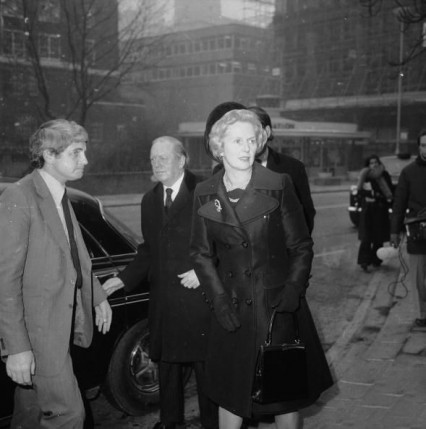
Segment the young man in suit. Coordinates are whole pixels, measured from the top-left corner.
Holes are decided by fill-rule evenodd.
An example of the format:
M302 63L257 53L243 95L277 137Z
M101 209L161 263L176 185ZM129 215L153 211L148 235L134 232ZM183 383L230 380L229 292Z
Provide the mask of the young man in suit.
M101 285L92 277L91 262L72 208L66 194L66 182L82 178L87 161L85 154L88 136L84 128L74 122L58 119L43 123L30 139L31 164L34 171L6 189L0 197L0 341L1 356L5 360L7 373L12 380L17 383L12 428L82 428L85 417L83 402L73 370L70 354L70 341L79 346L88 347L91 343L93 332L92 307L95 307L97 328L104 333L109 330L112 318L112 312Z
M150 156L154 176L159 182L143 197L141 205L141 225L144 242L139 246L135 259L115 278L108 280L103 286L108 295L123 287L126 291L130 291L146 278L150 280L150 300L149 319L150 341L150 358L158 363L160 388L160 421L153 428L174 429L184 423L183 365L193 364L197 381L201 425L207 429L216 429L218 425L218 408L203 394L204 376L204 365L207 337L210 320L210 310L200 291L198 279L193 269L189 254L189 246L192 215L193 195L196 183L200 180L186 168L187 156L182 143L173 137L165 136L156 139L152 144Z

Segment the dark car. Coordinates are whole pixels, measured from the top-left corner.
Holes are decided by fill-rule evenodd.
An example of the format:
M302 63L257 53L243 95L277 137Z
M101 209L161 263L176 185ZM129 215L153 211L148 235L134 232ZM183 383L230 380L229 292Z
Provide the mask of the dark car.
M88 349L74 347L72 351L74 368L80 382L87 395L94 395L101 387L104 394L113 405L128 414L135 415L142 414L148 404L157 403L159 399L158 368L148 357L148 346L149 334L147 328L147 319L149 299L148 284L141 284L139 288L132 293L126 293L121 289L108 298L113 311L113 319L110 332L103 336L95 328L93 342ZM115 218L104 208L99 200L81 191L70 189L69 196L81 228L86 245L92 260L94 274L102 282L113 276L133 259L138 243L128 228ZM7 423L12 412L14 384L7 375L4 364L0 364L0 382L2 397L0 404L0 426ZM0 194L8 184L2 180L0 184Z
M403 154L379 157L391 177L392 183L396 186L398 182L399 176L402 169L407 165L413 161L413 159L410 154L404 152ZM356 185L352 185L350 188L349 199L349 203L348 210L350 219L354 226L358 226L360 214L362 210L362 201L360 196Z

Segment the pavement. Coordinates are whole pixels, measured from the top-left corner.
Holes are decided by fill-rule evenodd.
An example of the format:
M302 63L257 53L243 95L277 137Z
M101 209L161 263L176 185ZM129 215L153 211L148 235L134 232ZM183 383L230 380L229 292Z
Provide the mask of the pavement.
M398 255L384 261L381 267L373 272L364 297L353 319L332 347L327 351L326 355L335 379L335 385L322 395L314 405L301 411L304 429L344 429L348 428L363 429L426 429L426 329L414 327L414 320L418 316L416 294L411 290L406 274L405 264L400 261L408 261L404 245ZM189 395L185 406L188 429L200 428L198 420L198 408L196 395ZM333 186L324 186L312 185L312 192L335 192L349 190L350 182ZM270 422L259 422L251 424L250 429L275 429L275 424ZM128 202L134 201L127 197Z

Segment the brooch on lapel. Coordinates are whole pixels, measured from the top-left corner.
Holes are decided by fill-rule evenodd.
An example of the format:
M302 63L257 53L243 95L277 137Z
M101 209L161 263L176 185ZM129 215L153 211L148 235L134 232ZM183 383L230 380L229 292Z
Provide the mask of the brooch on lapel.
M219 212L219 214L222 210L222 208L219 200L217 199L215 199L214 204L216 208L217 212Z

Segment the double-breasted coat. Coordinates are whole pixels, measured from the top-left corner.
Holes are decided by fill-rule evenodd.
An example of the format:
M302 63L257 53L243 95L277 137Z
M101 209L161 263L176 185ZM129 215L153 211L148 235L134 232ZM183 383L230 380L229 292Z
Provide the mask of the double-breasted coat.
M304 295L313 257L312 242L304 218L302 208L295 193L291 180L286 174L279 175L255 163L251 180L244 194L234 208L229 201L223 183L223 170L197 186L194 198L194 213L191 243L191 254L196 272L203 286L207 301L211 303L215 295L225 293L230 296L242 326L234 332L228 332L212 317L206 362L207 394L222 407L244 418L259 414L280 414L290 412L313 402L321 392L332 384L330 372L311 316ZM307 344L310 395L308 400L273 404L261 406L251 400L256 361L259 347L266 340L267 328L273 306L280 302L281 310L296 311L301 338ZM292 341L295 335L291 312L278 313L274 326L273 337L274 342Z
M192 362L204 360L210 315L199 289L188 289L181 285L179 275L194 268L189 255L189 248L192 213L193 194L196 184L200 179L186 169L183 182L167 216L164 207L164 192L161 182L143 196L141 206L141 223L143 242L139 247L135 259L119 275L125 286L125 290L132 290L143 280L147 278L150 284L149 328L150 332L150 358L156 361L175 362Z

